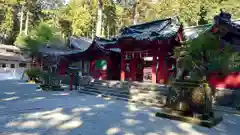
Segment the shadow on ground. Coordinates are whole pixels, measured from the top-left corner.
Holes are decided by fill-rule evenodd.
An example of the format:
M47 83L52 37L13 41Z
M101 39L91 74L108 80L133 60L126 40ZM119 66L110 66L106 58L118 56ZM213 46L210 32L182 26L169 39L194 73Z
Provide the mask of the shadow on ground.
M20 98L9 100L3 100L0 104L0 134L7 135L50 135L52 134L61 135L135 135L198 135L203 134L220 135L237 135L240 122L240 115L224 114L224 121L215 127L210 129L198 126L176 121L155 117L155 113L161 109L155 108L151 108L146 106L134 104L133 103L94 96L67 92L54 92L54 93L35 90L32 85L17 83L4 87L9 90L5 91L1 90L1 99L7 99L4 97L18 97ZM32 95L23 97L26 93ZM26 89L26 92L19 92ZM17 90L13 91L15 87Z

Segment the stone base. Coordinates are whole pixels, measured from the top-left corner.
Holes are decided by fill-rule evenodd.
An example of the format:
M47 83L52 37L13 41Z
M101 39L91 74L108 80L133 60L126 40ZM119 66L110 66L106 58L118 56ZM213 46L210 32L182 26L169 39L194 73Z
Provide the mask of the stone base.
M37 89L41 89L47 91L64 91L64 89L60 86L53 86L45 85L41 85L37 87Z
M206 127L211 128L216 125L220 123L222 120L222 116L218 113L214 112L213 114L214 114L213 116L207 119L203 119L198 117L195 117L187 116L182 113L181 112L168 109L164 109L160 112L157 112L156 115L158 117L168 118L169 119L181 121L189 123L194 123L192 124L200 125Z

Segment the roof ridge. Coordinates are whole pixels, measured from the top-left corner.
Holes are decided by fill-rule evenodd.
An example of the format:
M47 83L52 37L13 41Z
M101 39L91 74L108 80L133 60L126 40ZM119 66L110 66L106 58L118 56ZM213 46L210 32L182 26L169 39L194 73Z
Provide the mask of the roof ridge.
M81 39L86 41L87 42L92 42L93 40L89 38L80 36L71 36L71 38Z
M196 26L192 26L184 27L184 29L198 28L203 27L210 26L214 24L212 23L207 23L209 24L205 24ZM240 21L240 19L235 19L237 20L231 20L232 23L239 21Z
M108 38L106 38L95 36L94 40L96 41L98 39L105 41L111 42L114 41L115 37L110 39Z
M128 27L124 26L127 28L132 28L141 26L154 23L165 21L166 21L170 20L169 21L173 18L165 18L167 19L163 19L159 20L161 19L157 20L154 20L152 21L139 24L127 26Z

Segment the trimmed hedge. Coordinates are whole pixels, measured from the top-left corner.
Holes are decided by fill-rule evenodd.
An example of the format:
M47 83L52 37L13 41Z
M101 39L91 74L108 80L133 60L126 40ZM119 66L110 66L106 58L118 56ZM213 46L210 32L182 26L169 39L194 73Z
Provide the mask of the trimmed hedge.
M57 85L52 85L54 86L48 85L40 85L40 87L42 90L51 91L64 91L64 90L61 86Z
M30 81L31 80L37 82L39 82L41 77L43 74L43 73L40 69L36 68L31 68L33 69L29 69L24 72L28 75Z

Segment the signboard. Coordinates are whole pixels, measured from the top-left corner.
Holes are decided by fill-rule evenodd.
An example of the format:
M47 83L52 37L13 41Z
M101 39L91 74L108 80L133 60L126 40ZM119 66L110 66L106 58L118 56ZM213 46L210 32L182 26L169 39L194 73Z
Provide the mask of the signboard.
M106 70L107 68L107 61L105 60L97 60L95 64L95 68L101 70Z
M82 72L80 70L78 74L80 76L82 76Z
M232 72L240 72L240 62L235 62L231 64L230 67Z
M150 67L145 67L143 70L143 80L146 81L151 81L152 79L152 68Z

